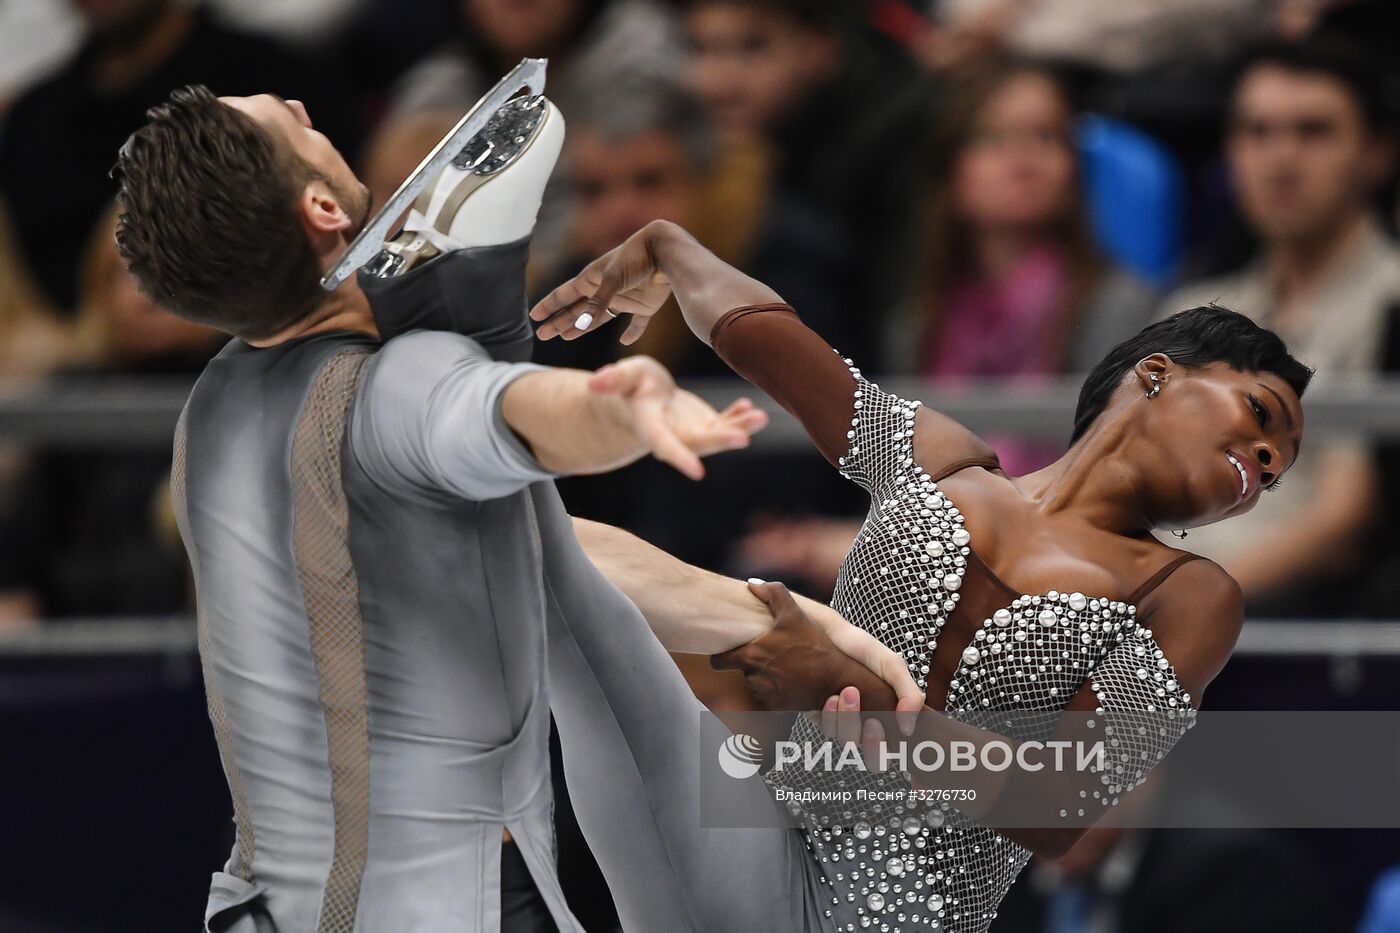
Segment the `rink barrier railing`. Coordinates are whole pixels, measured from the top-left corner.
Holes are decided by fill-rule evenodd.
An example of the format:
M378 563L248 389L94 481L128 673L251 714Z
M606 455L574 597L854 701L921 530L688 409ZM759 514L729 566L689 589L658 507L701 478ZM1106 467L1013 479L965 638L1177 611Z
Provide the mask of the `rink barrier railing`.
M116 378L55 381L43 386L0 383L0 441L57 446L112 447L146 447L168 444L191 383L187 380ZM1030 385L1009 385L1003 382L951 386L918 380L892 379L880 385L906 398L919 399L978 432L997 432L1065 440L1069 433L1081 379L1074 378ZM1400 378L1363 384L1331 384L1311 389L1304 401L1308 438L1342 435L1400 439ZM750 397L774 416L770 427L757 436L751 451L811 449L798 423L755 388L737 380L687 381L684 385L720 407L742 395Z
M196 633L192 618L181 616L158 618L133 617L62 620L0 635L0 661L18 659L61 659L180 656L192 654L196 649ZM1362 620L1308 621L1256 619L1245 624L1234 654L1243 657L1352 659L1400 657L1400 621Z

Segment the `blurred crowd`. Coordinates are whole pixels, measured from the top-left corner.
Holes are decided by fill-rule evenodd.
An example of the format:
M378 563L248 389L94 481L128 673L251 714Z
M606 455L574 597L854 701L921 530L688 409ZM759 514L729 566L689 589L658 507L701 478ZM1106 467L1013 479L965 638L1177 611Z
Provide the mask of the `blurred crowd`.
M480 93L524 55L550 58L549 93L569 120L569 143L535 236L529 280L538 295L656 216L681 222L721 256L776 287L822 335L874 374L927 378L934 385L996 381L1026 386L1088 370L1107 349L1158 316L1217 301L1275 328L1326 384L1371 379L1397 365L1396 116L1400 111L1399 12L1383 0L680 0L207 0L50 0L0 7L0 35L15 54L0 75L0 379L12 390L40 380L196 373L221 338L172 320L132 287L112 247L113 155L147 108L181 84L200 81L227 95L272 91L301 101L382 202ZM166 508L163 452L67 446L59 450L0 450L0 533L8 543L0 562L0 626L40 618L173 613L189 606L189 587ZM1219 560L1243 583L1255 617L1394 616L1397 510L1381 478L1395 471L1395 452L1365 437L1336 434L1311 442L1285 484L1246 518L1190 532L1189 546ZM732 572L771 575L818 594L828 589L854 530L859 500L813 456L766 452L721 461L699 489L645 463L625 478L570 480L566 494L576 512L628 526L689 560ZM659 357L682 378L724 375L672 314L635 349ZM1012 474L1036 471L1063 449L1055 439L996 436L991 439ZM594 368L622 352L606 335L578 343L540 345L543 362Z
M813 327L870 373L930 380L924 400L937 406L937 385L1038 384L1087 371L1110 347L1160 316L1212 301L1246 313L1281 334L1324 385L1372 381L1400 367L1400 249L1396 249L1400 5L1386 0L455 0L54 0L0 6L0 172L0 382L7 393L58 380L98 391L110 376L194 376L224 338L169 316L136 290L114 249L111 166L123 140L173 87L198 82L230 96L270 91L300 101L382 202L473 101L524 55L550 58L548 92L568 120L569 142L536 231L529 277L537 297L654 217L679 221L719 255L776 288ZM190 608L192 592L168 502L168 450L83 446L25 450L0 441L0 630L67 618L180 613ZM1253 617L1391 617L1400 605L1400 506L1385 480L1400 477L1398 451L1366 435L1313 437L1283 484L1244 519L1191 531L1182 546L1216 558L1242 582ZM646 462L621 477L568 479L561 487L575 513L627 526L685 559L731 573L782 579L817 596L830 590L863 501L814 455L759 451L716 460L700 487ZM1215 866L1253 864L1260 893L1307 878L1311 866L1268 839L1222 835L1191 877L1164 880L1152 867L1186 844L1170 832L1104 834L1063 866L1036 866L1007 909L1029 930L1089 930L1094 911L1135 909L1131 930L1264 929L1223 913L1218 925L1166 908L1194 884L1208 897ZM673 314L658 321L638 346L686 379L726 373ZM1064 450L1053 438L990 437L1011 474L1040 470ZM540 361L596 368L624 351L607 332L588 341L541 344ZM1378 891L1373 931L1400 929L1400 897ZM1301 930L1287 909L1271 925Z

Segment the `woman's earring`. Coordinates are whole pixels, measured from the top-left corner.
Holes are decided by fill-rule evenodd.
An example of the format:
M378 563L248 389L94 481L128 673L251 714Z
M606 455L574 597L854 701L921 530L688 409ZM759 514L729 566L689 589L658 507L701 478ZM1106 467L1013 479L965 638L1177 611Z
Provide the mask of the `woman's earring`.
M1156 373L1151 373L1150 377L1152 385L1149 391L1145 393L1146 397L1150 399L1156 397L1159 393L1162 387L1159 377Z
M1176 530L1172 530L1171 534L1181 539L1185 539L1187 536L1187 531L1183 529Z

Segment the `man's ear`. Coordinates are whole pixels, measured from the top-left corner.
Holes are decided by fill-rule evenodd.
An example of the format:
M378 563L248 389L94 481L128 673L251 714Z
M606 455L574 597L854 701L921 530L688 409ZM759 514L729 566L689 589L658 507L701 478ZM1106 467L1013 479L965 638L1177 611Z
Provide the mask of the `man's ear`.
M351 227L353 222L324 180L312 179L304 188L298 203L300 217L307 232L315 242L323 238L329 241L339 241L341 232Z

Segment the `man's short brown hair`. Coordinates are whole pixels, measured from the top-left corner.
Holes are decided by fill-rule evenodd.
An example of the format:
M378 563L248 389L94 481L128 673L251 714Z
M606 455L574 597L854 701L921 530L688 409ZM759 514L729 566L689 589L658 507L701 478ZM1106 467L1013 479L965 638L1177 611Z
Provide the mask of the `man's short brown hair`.
M178 315L251 340L268 337L310 312L325 295L319 285L320 265L299 220L297 201L307 181L316 175L304 161L247 115L220 102L207 87L196 85L175 90L168 101L148 110L148 121L123 144L114 173L121 183L116 243L141 288L156 302Z

